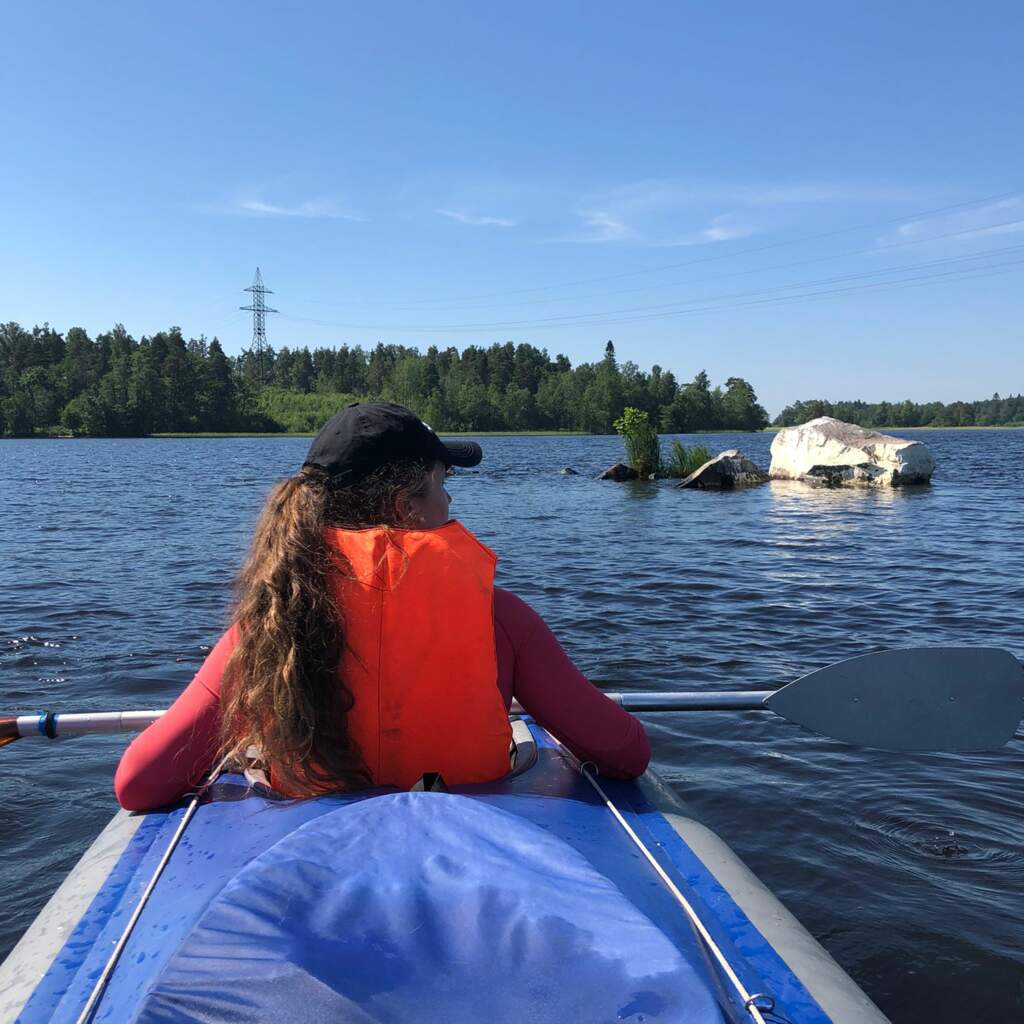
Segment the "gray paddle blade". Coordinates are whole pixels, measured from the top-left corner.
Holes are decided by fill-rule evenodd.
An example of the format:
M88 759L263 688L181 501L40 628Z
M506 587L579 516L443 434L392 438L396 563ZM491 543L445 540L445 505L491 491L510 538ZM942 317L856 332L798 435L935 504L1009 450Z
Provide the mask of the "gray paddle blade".
M949 648L898 649L857 657L802 677L774 692L763 704L774 712L801 726L855 745L913 751L959 751L993 749L1006 743L1013 735L1024 714L1024 668L1010 652L994 648Z

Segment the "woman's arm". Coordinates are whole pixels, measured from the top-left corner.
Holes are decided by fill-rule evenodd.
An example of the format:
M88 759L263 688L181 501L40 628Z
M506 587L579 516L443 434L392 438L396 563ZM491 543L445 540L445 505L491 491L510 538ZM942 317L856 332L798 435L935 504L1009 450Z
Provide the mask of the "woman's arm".
M496 587L494 597L496 628L503 633L514 654L513 694L536 721L563 742L581 761L593 763L601 774L618 778L632 778L644 773L650 758L650 745L641 723L591 684L573 664L541 617L521 599ZM499 642L499 657L505 644Z
M219 745L219 693L222 674L236 642L237 630L233 627L223 635L191 682L166 713L133 741L123 755L117 769L114 783L116 796L121 806L129 810L144 810L167 805L177 800L199 784L212 765Z

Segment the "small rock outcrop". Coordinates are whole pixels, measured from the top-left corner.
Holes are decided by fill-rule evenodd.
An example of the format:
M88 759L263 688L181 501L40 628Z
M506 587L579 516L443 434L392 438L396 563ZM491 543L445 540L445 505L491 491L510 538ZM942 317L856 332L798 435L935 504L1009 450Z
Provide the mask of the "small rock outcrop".
M565 467L560 470L560 475L571 476L578 475L577 471L570 467Z
M725 451L702 465L678 484L677 488L720 489L728 489L751 486L767 482L769 476L759 467L735 449Z
M893 486L928 483L934 470L934 461L925 444L882 434L828 417L819 417L801 425L780 430L772 442L769 476L773 479L799 480L823 486Z
M611 480L619 482L638 479L640 474L632 467L623 463L617 463L606 470L597 477L598 480Z

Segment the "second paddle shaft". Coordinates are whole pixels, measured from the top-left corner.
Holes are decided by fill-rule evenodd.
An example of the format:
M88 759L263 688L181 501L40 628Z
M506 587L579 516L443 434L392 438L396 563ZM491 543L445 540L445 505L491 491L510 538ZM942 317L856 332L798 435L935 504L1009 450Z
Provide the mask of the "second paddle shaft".
M621 693L609 692L605 695L627 710L639 712L647 711L722 710L766 710L764 702L775 690L756 691L653 692L643 691ZM519 715L528 713L517 701L513 701L509 714Z
M141 731L163 715L163 710L134 710L120 712L50 713L44 712L16 716L17 735L21 737L40 736L49 737L104 733Z
M629 711L719 710L765 710L763 701L775 691L759 691L647 692L611 693L607 695Z

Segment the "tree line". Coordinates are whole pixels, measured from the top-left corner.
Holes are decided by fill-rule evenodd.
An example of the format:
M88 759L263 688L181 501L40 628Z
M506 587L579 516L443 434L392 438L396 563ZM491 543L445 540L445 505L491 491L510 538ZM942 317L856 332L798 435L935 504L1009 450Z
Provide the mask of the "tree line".
M189 338L177 327L135 340L121 324L92 338L78 326L62 334L46 325L25 329L13 322L0 325L0 435L70 434L88 436L136 436L170 432L315 431L346 402L386 398L408 406L439 431L560 430L609 434L627 406L647 413L650 423L664 434L709 430L746 431L763 429L770 421L750 382L734 376L714 388L703 369L685 384L659 365L645 372L633 361L619 361L610 340L600 360L572 365L566 356L523 344L416 349L398 345L266 349L261 361L253 351L227 357L217 338ZM786 407L774 422L778 426L794 425L824 414L868 427L1001 425L1024 422L1024 396L994 397L983 401L928 404L802 401Z
M971 402L959 401L947 404L939 402L915 403L909 401L869 403L861 401L841 401L833 403L826 400L798 401L786 407L773 422L780 427L796 425L820 416L830 416L843 421L870 428L895 427L947 427L1024 425L1024 394L1003 398L997 393L990 399Z
M46 325L25 329L13 322L0 325L0 433L8 437L59 433L89 436L135 436L171 432L315 431L346 402L385 398L408 406L439 431L558 430L609 433L627 406L643 410L664 434L708 430L761 430L769 420L751 384L737 376L714 388L704 370L682 385L671 372L656 365L647 373L631 361L620 362L610 340L600 361L572 366L568 357L524 344L419 349L381 343L368 350L358 346L266 349L260 359L253 351L227 357L217 338L185 338L177 327L135 340L121 324L93 338L76 326L63 335Z

